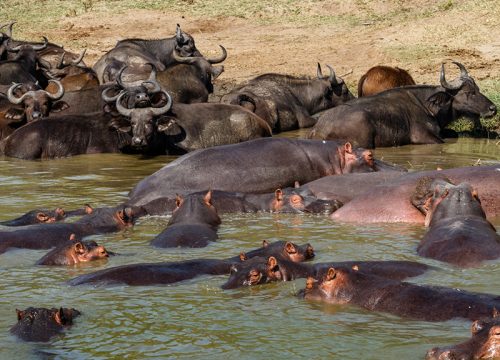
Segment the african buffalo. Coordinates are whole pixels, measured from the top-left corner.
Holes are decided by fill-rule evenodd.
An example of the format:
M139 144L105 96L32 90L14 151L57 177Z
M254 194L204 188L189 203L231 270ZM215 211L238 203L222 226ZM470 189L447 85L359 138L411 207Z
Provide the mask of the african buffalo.
M172 55L173 51L177 50L181 56L203 56L196 48L194 40L190 35L182 31L177 23L176 33L174 37L155 40L133 39L127 39L117 42L116 46L100 58L95 64L93 68L97 74L101 84L108 82L113 81L117 72L125 65L139 65L149 63L153 64L159 71L165 70L168 66L172 65L176 62ZM113 67L107 67L112 63ZM104 73L107 68L107 74Z
M388 89L404 86L416 84L410 74L405 70L396 67L384 66L381 65L370 68L360 79L358 83L358 97L373 95Z
M443 143L439 133L451 122L461 116L474 117L491 117L496 114L497 108L488 98L481 93L473 78L469 76L468 72L462 64L454 62L462 70L459 78L450 83L445 80L444 63L441 69L440 80L441 86L420 85L391 89L373 96L356 99L347 104L329 110L322 114L317 123L307 137L313 139L345 139L351 141L358 146L369 148L388 146L397 146L409 144L424 144Z
M236 144L219 146L195 151L181 157L139 182L129 194L131 204L145 204L158 198L204 190L209 188L227 191L254 193L271 192L280 187L294 186L295 181L305 183L330 174L343 174L353 172L371 172L380 170L380 162L374 160L371 151L352 148L349 143L341 142L278 138L262 138Z
M354 98L341 78L337 77L331 67L327 65L330 71L329 77L323 77L320 66L318 62L317 79L313 79L305 77L293 77L288 75L274 74L267 74L261 75L251 80L246 84L239 87L222 97L221 102L243 106L254 112L269 123L274 133L312 126L317 122L311 115L346 102Z

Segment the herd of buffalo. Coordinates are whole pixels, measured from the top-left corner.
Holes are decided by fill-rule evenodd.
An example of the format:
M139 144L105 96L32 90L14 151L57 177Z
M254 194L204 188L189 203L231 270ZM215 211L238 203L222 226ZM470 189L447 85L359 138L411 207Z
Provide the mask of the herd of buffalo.
M413 222L429 227L417 249L418 255L453 264L456 268L475 267L500 257L500 236L488 219L500 216L500 165L470 167L408 173L403 168L375 159L370 148L443 142L446 126L459 117L467 116L480 128L479 118L495 116L497 107L482 93L462 63L454 62L461 74L454 80L446 79L444 63L440 70L439 85L418 85L405 70L377 65L360 78L357 99L329 64L326 76L318 63L316 78L267 73L256 77L222 95L219 102L207 102L215 79L223 72L227 51L222 45L220 57L206 58L197 49L193 38L178 27L173 37L159 40L122 39L90 68L83 63L84 54L69 53L43 36L43 43L14 40L12 22L0 26L0 155L25 159L46 159L93 153L117 152L156 155L183 155L135 185L125 203L111 208L32 210L21 217L0 223L0 255L11 249L52 249L36 263L41 266L67 266L118 255L83 237L120 231L143 216L172 214L167 227L151 241L151 247L204 247L217 240L221 214L239 212L301 212L326 214L336 221L359 222ZM69 279L68 286L125 284L130 286L170 284L206 274L230 276L222 289L306 278L306 286L298 295L308 300L339 304L350 304L411 319L437 322L457 318L472 320L472 337L461 344L428 350L427 359L479 359L500 357L500 296L435 286L416 285L404 280L427 272L430 266L412 261L353 261L307 264L315 255L311 244L298 245L286 240L263 244L259 249L227 258L121 265ZM17 311L18 321L10 331L25 341L45 341L64 330L80 312L74 308L29 308ZM312 126L307 139L276 138L274 133Z

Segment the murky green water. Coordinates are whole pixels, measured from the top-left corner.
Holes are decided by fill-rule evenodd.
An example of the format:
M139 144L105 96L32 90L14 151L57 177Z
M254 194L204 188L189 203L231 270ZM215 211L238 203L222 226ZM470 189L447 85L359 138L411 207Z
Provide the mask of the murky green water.
M152 217L141 219L135 227L120 233L93 237L112 251L124 254L103 262L68 268L37 267L33 265L46 252L17 250L0 255L0 359L26 359L39 357L38 351L51 353L60 359L241 358L422 359L427 349L433 346L456 343L469 336L469 322L459 320L437 323L404 320L386 314L372 313L348 306L327 306L295 298L295 293L305 285L305 280L227 291L219 289L226 277L204 277L170 286L152 287L69 287L63 283L72 277L107 267L136 262L170 261L200 257L226 257L259 246L262 240L291 240L298 243L310 242L317 249L316 261L397 259L422 261L442 268L412 280L419 283L435 284L500 294L500 262L493 262L476 269L461 270L416 256L415 247L425 231L421 226L395 224L363 226L339 225L322 216L264 214L237 214L224 217L219 233L220 240L204 249L160 250L149 247L149 241L164 228L168 217ZM91 155L51 161L35 162L0 159L0 220L10 219L33 208L62 206L70 210L88 203L95 206L114 205L122 201L135 183L172 159L167 157L148 159L122 155ZM480 161L483 165L500 161L500 146L493 141L461 139L443 145L413 146L376 150L376 156L418 170L470 165ZM15 308L22 309L29 306L65 306L78 308L83 314L65 334L48 344L25 344L11 336L7 330L16 322Z

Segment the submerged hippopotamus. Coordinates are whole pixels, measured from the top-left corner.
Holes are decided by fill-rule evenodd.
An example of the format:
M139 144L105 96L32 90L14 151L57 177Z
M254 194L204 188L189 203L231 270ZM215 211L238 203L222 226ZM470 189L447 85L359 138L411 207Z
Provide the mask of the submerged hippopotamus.
M65 244L73 233L79 238L95 234L100 234L114 232L121 230L134 224L136 219L146 213L140 207L118 207L116 208L105 208L95 209L92 214L84 216L72 223L39 224L20 227L13 231L0 231L0 254L1 254L12 248L37 249L46 249Z
M309 264L292 262L286 259L277 259L275 256L263 257L258 256L251 259L253 261L247 261L233 266L230 276L226 283L222 285L222 289L230 289L243 286L249 286L279 281L291 281L299 278L316 277L324 273L328 268L341 266L348 267L355 266L359 271L392 279L402 280L411 277L419 276L429 269L429 266L417 262L405 261L352 261Z
M495 359L500 358L500 316L497 311L491 319L478 320L474 321L471 327L472 338L456 345L440 348L436 347L428 351L425 360L465 360L488 359Z
M55 222L60 221L68 217L73 216L83 215L92 213L93 209L90 205L86 204L84 208L70 211L65 211L59 207L52 211L50 210L42 210L38 209L32 210L14 219L1 222L0 221L0 225L9 226L21 226L45 223L51 223Z
M423 178L418 187L416 193L422 196L412 198L414 204L426 215L425 223L429 228L418 246L417 251L419 255L447 262L460 267L471 267L479 265L482 261L500 258L500 237L491 223L487 220L477 193L468 183L462 183L456 186L446 181L440 179L432 181L432 179Z
M203 275L226 275L230 273L231 267L235 264L248 261L255 256L273 256L280 259L286 259L292 261L303 261L311 259L314 255L314 251L311 245L309 244L299 246L290 242L278 241L270 244L264 241L262 247L227 259L197 259L178 262L145 263L125 265L106 269L77 277L69 281L69 285L94 284L108 285L115 284L124 284L132 286L153 285L169 284L194 278Z
M394 168L374 159L371 151L353 148L350 143L342 142L306 140L282 138L262 138L237 144L221 146L199 150L182 156L141 181L133 188L129 195L130 199L128 203L138 206L159 198L213 189L235 192L256 193L271 192L280 187L292 187L295 182L304 183L329 175L356 172L371 172Z
M216 209L211 202L211 196L212 192L208 191L204 196L190 195L184 198L179 195L177 199L177 206L172 215L165 229L151 241L151 245L158 247L205 247L210 242L218 239L217 230L221 222Z
M271 193L258 194L212 190L211 202L216 209L218 213L229 213L242 212L249 213L258 212L289 213L298 213L329 214L335 211L342 206L342 202L335 199L323 200L316 197L304 191L300 194L296 193L295 189L289 188L284 189L278 189ZM176 209L176 198L165 197L156 199L142 206L149 215L163 215ZM192 194L200 196L207 192L197 192Z
M404 174L388 180L378 179L382 181L371 186L362 186L367 190L357 194L348 202L341 197L337 197L340 201L344 201L344 205L330 216L333 220L345 222L393 222L424 223L424 216L410 201L420 180L424 177L446 179L454 183L467 182L481 194L481 204L488 218L500 217L500 164L491 166L474 166L434 171L423 171ZM330 195L334 197L336 188L333 184L340 180L344 184L349 180L349 174L339 179L331 179ZM366 184L369 179L359 176L362 184ZM356 188L357 182L352 182L351 187Z
M78 310L71 308L54 308L50 309L44 308L36 308L30 307L22 311L16 309L18 322L13 326L11 327L10 332L22 340L32 342L47 342L54 336L60 333L65 329L69 327L73 324L73 319L81 314Z
M39 265L52 265L59 266L70 265L97 260L109 257L109 254L104 247L99 245L94 241L83 241L77 240L73 233L72 235L67 243L56 247L41 258L36 264Z
M369 274L357 270L356 268L340 267L336 268L330 267L326 274L317 280L312 277L307 278L306 288L300 294L306 299L326 302L333 304L350 304L359 306L369 310L387 312L401 317L429 321L444 321L455 318L463 318L472 320L492 316L495 309L500 307L500 296L486 294L472 293L462 290L442 287L422 286Z

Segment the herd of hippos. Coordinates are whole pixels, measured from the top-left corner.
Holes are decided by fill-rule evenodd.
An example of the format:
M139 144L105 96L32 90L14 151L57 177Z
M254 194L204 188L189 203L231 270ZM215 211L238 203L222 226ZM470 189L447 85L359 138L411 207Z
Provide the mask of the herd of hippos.
M204 247L216 240L221 214L236 212L304 212L328 214L333 220L353 222L409 222L425 224L428 229L417 249L419 255L462 267L475 267L500 257L500 236L488 219L500 216L500 165L407 173L404 169L375 159L371 150L375 147L441 143L447 125L462 115L470 118L480 127L479 118L495 116L497 107L482 93L463 65L454 61L461 73L455 80L446 80L444 63L440 72L440 85L416 85L410 75L402 69L380 66L371 68L360 80L356 99L330 66L326 77L318 63L317 78L262 74L224 94L220 103L207 103L213 80L222 73L226 50L217 58L205 58L196 48L193 38L178 27L173 38L154 40L131 39L121 40L90 68L83 63L84 54L73 54L44 38L44 43L19 41L12 38L13 22L0 26L0 154L25 159L46 159L90 153L112 152L183 155L138 183L131 191L127 202L112 208L84 208L71 211L33 210L18 218L1 223L0 232L0 254L12 249L51 249L36 265L67 266L115 255L93 241L80 240L86 236L121 231L142 216L172 214L166 229L151 241L153 247ZM307 264L314 256L313 246L280 241L228 258L125 265L108 268L68 280L69 286L126 284L130 286L170 284L205 274L230 276L223 289L307 278L305 288L298 295L306 299L338 304L352 304L374 311L387 312L405 318L437 322L459 317L473 321L471 338L457 345L429 350L426 359L483 359L500 357L500 296L435 286L416 285L403 280L422 274L431 267L412 261L354 261ZM28 308L17 312L18 321L10 331L25 341L47 341L70 325L80 311L69 308ZM273 133L312 126L308 139L272 138ZM63 222L69 217L79 217L75 222Z

